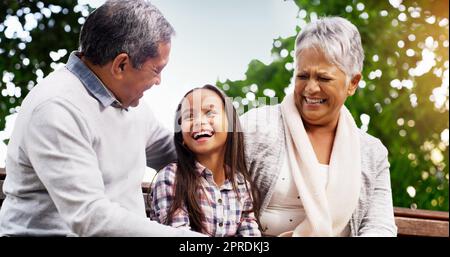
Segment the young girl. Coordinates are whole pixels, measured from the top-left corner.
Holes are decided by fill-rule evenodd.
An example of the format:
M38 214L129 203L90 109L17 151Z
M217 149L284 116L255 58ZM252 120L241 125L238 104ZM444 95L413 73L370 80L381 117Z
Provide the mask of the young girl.
M192 230L212 236L222 237L231 236L261 236L257 220L258 214L254 206L259 206L256 188L251 185L251 178L245 164L243 136L238 116L232 104L220 90L213 86L207 85L189 91L183 98L177 109L174 140L178 158L177 163L170 164L161 170L157 175L156 182L152 185L150 218L158 222L175 227L186 227Z

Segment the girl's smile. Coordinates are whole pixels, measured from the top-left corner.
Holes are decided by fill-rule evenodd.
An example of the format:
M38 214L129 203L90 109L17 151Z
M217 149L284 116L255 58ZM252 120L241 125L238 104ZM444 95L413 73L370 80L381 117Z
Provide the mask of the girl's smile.
M206 142L207 141L213 137L215 133L213 130L200 130L202 131L194 132L191 135L191 137L198 143Z

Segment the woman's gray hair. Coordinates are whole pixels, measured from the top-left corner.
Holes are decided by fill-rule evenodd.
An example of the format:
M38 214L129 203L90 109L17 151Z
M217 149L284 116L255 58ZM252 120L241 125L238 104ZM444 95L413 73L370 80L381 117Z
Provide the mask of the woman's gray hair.
M361 38L358 30L355 25L343 18L339 17L325 17L314 21L306 25L297 36L295 47L295 57L297 59L300 52L304 49L312 47L322 50L328 60L338 66L346 75L348 81L355 75L362 72L364 57L364 51L361 42Z
M113 60L119 54L124 53L128 54L134 67L140 68L147 59L158 56L158 46L160 42L170 42L171 38L174 33L174 29L158 9L147 1L143 0L110 0L92 12L87 18L81 30L79 41L80 46L80 50L86 58L96 65L103 65Z

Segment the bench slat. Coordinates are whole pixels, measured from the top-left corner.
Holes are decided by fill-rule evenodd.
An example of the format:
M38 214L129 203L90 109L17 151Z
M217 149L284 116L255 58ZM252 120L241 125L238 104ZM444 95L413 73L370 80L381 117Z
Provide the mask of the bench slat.
M394 209L394 213L396 217L407 217L423 219L429 219L438 220L449 221L449 213L447 212L439 211L435 211L416 209L412 209L399 207L395 207Z
M444 237L449 237L449 221L433 220L420 219L405 217L395 217L395 221L398 228L398 236L409 236Z

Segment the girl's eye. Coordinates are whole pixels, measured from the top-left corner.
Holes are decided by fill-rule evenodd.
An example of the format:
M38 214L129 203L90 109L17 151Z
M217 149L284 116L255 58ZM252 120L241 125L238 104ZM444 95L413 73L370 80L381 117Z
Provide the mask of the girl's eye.
M305 75L298 75L297 78L301 80L305 80L309 78Z
M208 110L210 111L207 111L206 115L209 117L213 116L217 113L213 110Z

